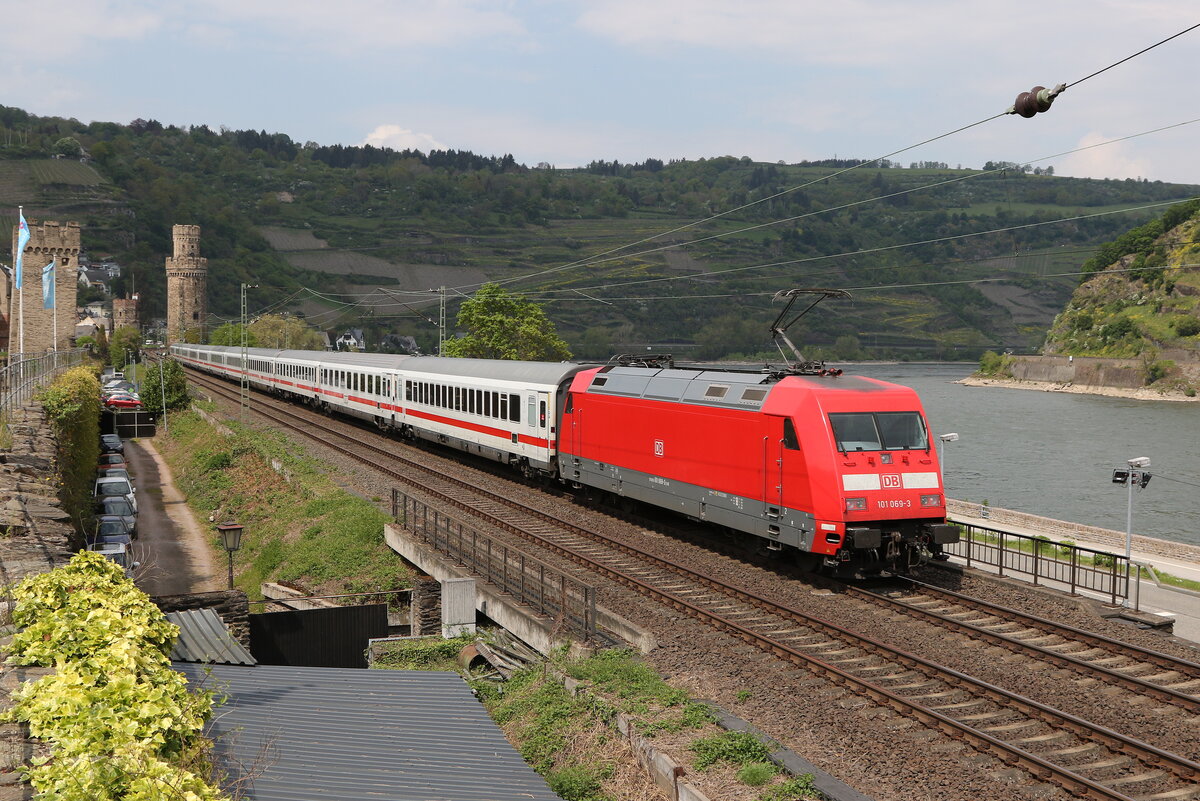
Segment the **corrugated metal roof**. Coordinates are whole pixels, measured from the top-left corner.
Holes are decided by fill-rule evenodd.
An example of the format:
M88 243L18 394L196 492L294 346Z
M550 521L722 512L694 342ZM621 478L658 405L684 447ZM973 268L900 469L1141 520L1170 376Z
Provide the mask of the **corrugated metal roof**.
M254 801L556 801L561 801L519 756L458 674L441 672L215 665L208 674L201 666L177 663L174 667L195 684L228 696L228 701L215 712L207 733L216 741L214 757L232 779L245 778L244 798Z
M256 659L235 639L213 609L198 609L166 613L167 619L180 627L180 634L170 655L173 661L250 665L257 664Z

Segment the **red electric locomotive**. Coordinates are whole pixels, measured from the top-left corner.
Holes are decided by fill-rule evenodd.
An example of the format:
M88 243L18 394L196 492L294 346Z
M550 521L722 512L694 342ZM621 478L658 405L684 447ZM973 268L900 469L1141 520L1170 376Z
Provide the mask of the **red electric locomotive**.
M945 502L938 461L919 399L913 389L868 378L826 374L740 372L652 367L611 366L576 374L563 410L559 430L559 471L564 480L629 497L761 537L770 550L795 549L812 568L819 563L857 573L907 570L928 553L958 539L958 528L945 523Z

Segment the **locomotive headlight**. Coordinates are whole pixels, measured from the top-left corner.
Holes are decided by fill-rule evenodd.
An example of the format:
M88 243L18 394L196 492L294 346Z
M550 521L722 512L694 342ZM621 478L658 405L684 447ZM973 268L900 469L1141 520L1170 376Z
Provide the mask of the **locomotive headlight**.
M930 495L921 495L921 507L942 507L942 496L938 494L932 494Z
M866 498L864 497L859 497L855 498L845 498L845 511L865 511L867 507Z

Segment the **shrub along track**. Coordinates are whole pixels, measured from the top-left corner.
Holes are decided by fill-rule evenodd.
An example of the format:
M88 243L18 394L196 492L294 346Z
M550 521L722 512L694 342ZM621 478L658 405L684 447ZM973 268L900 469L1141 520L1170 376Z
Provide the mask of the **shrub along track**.
M879 706L900 713L1022 769L1023 776L1006 776L1018 785L1035 786L1045 779L1077 796L1112 799L1147 797L1187 799L1200 796L1200 766L1170 753L1170 748L1195 753L1194 727L1156 747L991 684L946 668L802 611L716 578L711 568L694 569L634 547L550 513L538 512L538 523L513 521L510 510L497 511L496 504L515 505L508 498L488 497L485 509L467 495L479 492L478 481L462 482L438 493L429 477L414 478L362 456L362 449L396 460L394 443L382 448L362 442L362 430L352 429L350 446L339 446L313 433L314 425L328 425L325 419L272 400L270 416L278 424L286 417L298 418L295 429L409 484L413 484L508 531L537 530L521 534L591 570L772 655L822 677L827 683L856 692ZM949 750L923 742L931 735L899 726L906 736L895 733L877 757L885 762L909 753L906 774L925 777L928 798L970 798L998 769L989 759L976 772L950 779L934 766L946 760L930 756ZM930 640L930 631L915 637L919 627L902 627L901 638ZM770 686L785 672L777 665L763 674ZM726 659L754 662L725 645ZM428 455L423 453L408 466L427 470ZM235 398L234 392L208 378L217 393ZM919 797L910 784L905 790L906 797ZM896 629L891 615L885 623ZM946 644L944 634L933 638Z

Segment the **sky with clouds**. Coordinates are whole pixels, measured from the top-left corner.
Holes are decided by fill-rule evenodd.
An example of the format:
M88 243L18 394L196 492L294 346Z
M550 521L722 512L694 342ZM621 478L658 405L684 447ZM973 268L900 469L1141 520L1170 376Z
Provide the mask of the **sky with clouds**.
M511 153L522 163L577 167L595 159L633 161L730 155L774 162L835 157L874 158L1004 112L1021 90L1077 81L1200 21L1200 7L1190 0L911 0L901 3L871 0L435 0L41 0L8 12L0 58L4 103L36 114L124 122L140 117L178 125L263 129L307 142L466 149L485 155ZM1029 119L1008 115L894 157L899 163L933 160L971 168L999 160L1054 167L1056 174L1200 183L1200 34L1198 29L1066 90L1048 113Z

